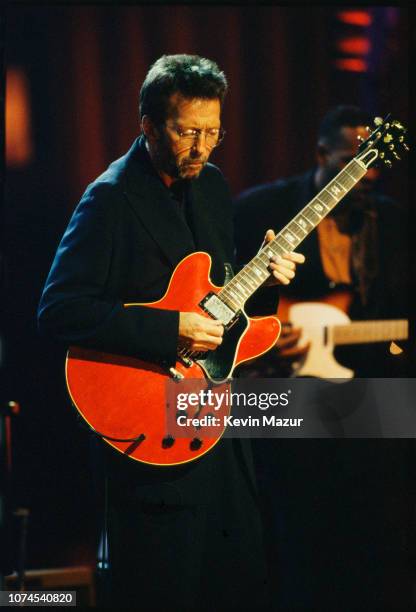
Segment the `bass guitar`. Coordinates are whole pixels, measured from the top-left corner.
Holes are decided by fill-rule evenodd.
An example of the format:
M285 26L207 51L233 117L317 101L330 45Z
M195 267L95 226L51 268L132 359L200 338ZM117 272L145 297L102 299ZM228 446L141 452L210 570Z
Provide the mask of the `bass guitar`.
M270 257L293 251L319 223L360 180L372 165L383 162L390 166L401 150L407 150L405 139L406 130L400 123L387 117L375 119L376 128L360 146L358 153L327 186L323 189L241 270L223 287L214 286L210 280L211 257L206 253L199 252L189 255L180 262L174 271L165 295L159 301L139 305L154 308L196 312L222 321L225 331L222 344L214 351L199 353L183 350L179 351L176 365L168 369L141 359L105 353L79 347L70 347L66 361L66 378L68 391L75 407L88 425L110 445L132 459L149 464L167 466L190 462L205 454L218 442L224 430L211 437L205 436L196 427L194 437L172 435L166 428L167 403L166 390L168 380L180 381L198 379L206 380L208 385L223 383L230 380L236 367L263 354L274 346L279 337L281 325L277 316L249 318L244 311L244 303L270 276L269 265ZM199 406L195 410L200 418L206 413L207 407ZM126 309L140 304L124 304Z

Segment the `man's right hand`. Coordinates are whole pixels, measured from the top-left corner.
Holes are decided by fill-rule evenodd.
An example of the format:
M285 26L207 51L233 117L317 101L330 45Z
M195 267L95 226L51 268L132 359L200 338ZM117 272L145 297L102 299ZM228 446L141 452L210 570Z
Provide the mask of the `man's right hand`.
M179 312L179 347L195 351L200 351L215 350L222 342L222 337L224 332L224 328L221 322L214 319L203 316L197 313L189 312Z

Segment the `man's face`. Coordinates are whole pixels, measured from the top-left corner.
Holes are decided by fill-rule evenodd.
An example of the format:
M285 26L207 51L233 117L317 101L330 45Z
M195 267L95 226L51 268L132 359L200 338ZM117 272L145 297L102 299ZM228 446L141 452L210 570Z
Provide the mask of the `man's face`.
M337 146L320 153L318 156L318 162L321 169L322 187L328 183L334 176L340 172L357 153L360 142L357 137L360 136L365 140L370 136L364 126L352 127L343 126L340 131L341 139ZM376 181L379 175L379 171L374 168L370 168L362 179L357 184L346 198L357 207L364 207L370 198Z
M207 130L220 128L220 113L221 109L219 99L202 99L198 98L188 99L183 97L178 93L174 93L169 100L168 115L164 125L156 128L153 142L154 160L158 169L174 179L192 179L198 177L208 160L213 148L207 141L206 132L198 135L192 140L185 141L178 135L188 129Z

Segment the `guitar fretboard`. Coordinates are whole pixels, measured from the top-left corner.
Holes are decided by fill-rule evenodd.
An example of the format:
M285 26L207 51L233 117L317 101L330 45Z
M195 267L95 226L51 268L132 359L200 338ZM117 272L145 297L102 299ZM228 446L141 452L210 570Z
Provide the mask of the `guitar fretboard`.
M255 257L237 274L228 282L218 294L225 303L234 311L241 309L246 301L265 281L271 274L269 267L271 256L280 256L294 250L338 203L359 181L367 172L366 166L355 158L299 212L276 236L273 240L263 247Z
M408 337L408 320L377 320L375 321L358 321L344 325L335 325L332 329L332 342L337 345L348 344L369 343L393 340L406 340Z

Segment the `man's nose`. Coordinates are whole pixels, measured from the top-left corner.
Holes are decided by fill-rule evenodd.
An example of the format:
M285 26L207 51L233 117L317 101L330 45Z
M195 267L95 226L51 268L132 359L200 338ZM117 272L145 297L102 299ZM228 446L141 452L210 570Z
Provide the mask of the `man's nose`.
M203 154L207 151L209 151L209 147L207 147L206 140L206 134L203 132L199 132L195 138L195 139L192 146L192 151L196 152L201 155L202 154Z

